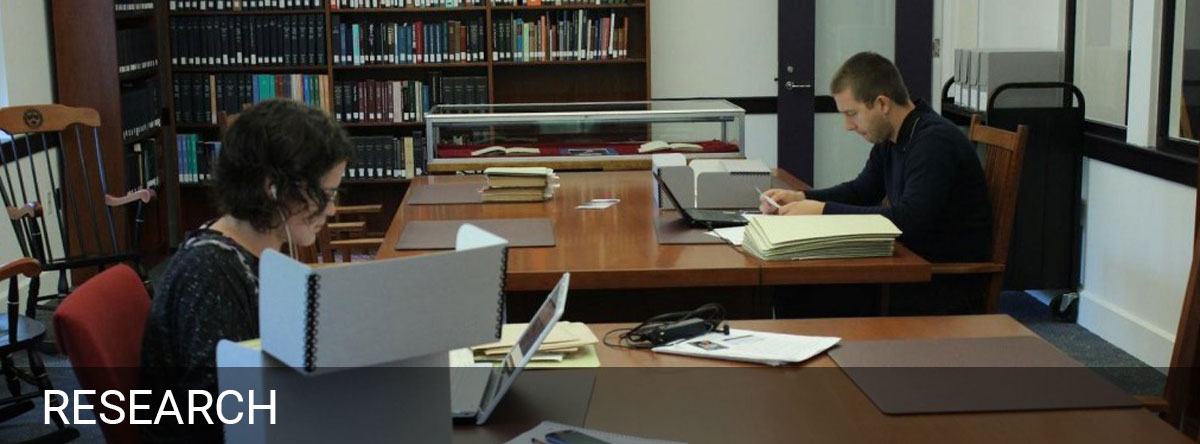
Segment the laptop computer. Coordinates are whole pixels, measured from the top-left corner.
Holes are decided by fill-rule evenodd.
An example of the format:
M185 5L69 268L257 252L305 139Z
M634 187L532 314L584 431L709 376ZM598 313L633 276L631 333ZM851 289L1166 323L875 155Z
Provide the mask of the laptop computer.
M458 420L468 420L473 418L476 424L484 424L525 366L529 363L537 350L563 315L568 290L570 274L565 272L531 320L528 327L520 337L500 364L495 366L473 367L451 367L451 403L452 417Z
M658 171L654 171L654 174L668 198L679 211L684 221L691 227L713 229L711 228L742 226L749 222L738 211L712 210L686 208L680 203Z

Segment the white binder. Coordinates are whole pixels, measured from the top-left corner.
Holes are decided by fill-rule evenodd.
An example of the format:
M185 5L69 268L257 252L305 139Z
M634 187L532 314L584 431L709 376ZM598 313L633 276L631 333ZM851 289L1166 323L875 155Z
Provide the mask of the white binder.
M260 260L260 329L263 351L287 365L307 374L374 365L417 357L496 340L504 320L503 294L507 241L473 225L465 224L459 229L454 252L313 268L269 249Z

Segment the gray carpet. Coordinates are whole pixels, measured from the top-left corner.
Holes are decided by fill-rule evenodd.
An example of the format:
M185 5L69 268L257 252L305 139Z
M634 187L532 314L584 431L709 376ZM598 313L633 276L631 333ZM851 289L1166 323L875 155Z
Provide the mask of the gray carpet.
M1157 396L1162 395L1166 379L1165 373L1146 364L1084 328L1074 323L1059 322L1052 319L1048 306L1023 292L1004 292L1000 300L1000 311L1008 314L1073 358L1093 369L1127 392L1134 395Z
M1165 382L1165 375L1157 369L1152 368L1076 324L1057 322L1051 319L1048 307L1034 298L1022 292L1007 292L1002 295L1000 305L1001 311L1008 314L1075 359L1094 369L1128 392L1135 395L1161 395ZM34 438L53 430L53 426L43 424L40 399L35 409L15 419L0 424L0 443L19 442ZM80 389L66 359L61 356L46 356L46 362L56 389L70 391ZM103 436L97 425L75 425L82 437L74 442L80 443L103 443ZM94 419L90 411L83 414L89 419Z

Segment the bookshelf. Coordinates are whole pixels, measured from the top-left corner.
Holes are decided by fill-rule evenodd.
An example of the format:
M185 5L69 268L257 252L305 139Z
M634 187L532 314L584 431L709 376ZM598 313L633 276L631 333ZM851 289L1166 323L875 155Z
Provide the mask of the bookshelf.
M120 0L93 2L50 2L55 63L56 100L59 104L96 109L101 118L99 137L105 163L104 170L110 193L116 195L138 188L155 188L159 196L144 207L144 229L139 238L145 265L153 265L168 253L171 211L162 191L168 187L162 144L172 133L169 121L163 120L166 65L162 63L165 11L151 0L138 1ZM115 208L118 242L127 243L127 228L133 225L135 215L132 206ZM79 244L70 239L72 254L91 250L92 246ZM79 174L77 167L64 169L63 174ZM68 226L74 215L68 214Z
M159 203L151 204L160 208L147 223L154 235L143 235L145 248L164 253L181 239L184 233L218 214L209 202L208 187L202 183L179 183L176 134L197 134L201 140L219 140L218 127L213 121L177 120L183 105L173 92L178 80L198 76L231 76L294 75L317 76L328 83L328 95L316 101L335 112L335 83L419 81L428 86L434 78L471 77L482 79L486 94L466 97L485 97L487 103L623 101L650 99L649 0L633 0L620 4L587 4L524 6L496 5L490 0L472 6L470 0L459 0L460 6L348 8L339 0L313 0L312 8L235 10L229 6L250 4L249 0L207 4L207 10L170 8L198 4L201 0L142 0L153 5L153 10L114 11L114 2L52 2L56 16L69 17L63 26L54 26L60 100L65 104L97 108L105 123L105 149L116 153L122 142L120 121L121 112L119 96L123 83L150 82L158 84L161 127L135 137L140 140L158 140ZM324 58L319 64L306 61L268 65L239 64L173 63L176 48L197 49L178 45L197 44L194 33L179 32L172 23L243 23L243 27L290 16L318 26L316 47ZM598 58L590 60L539 60L519 61L495 59L493 52L499 50L496 28L519 19L525 23L559 23L571 13L598 20L603 16L618 19L618 27L628 17L626 54L620 58ZM335 40L335 24L396 24L394 30L417 22L463 25L458 47L481 50L482 56L425 63L381 60L359 63L340 63L334 59L341 47ZM376 220L368 220L369 231L384 231L410 180L402 178L344 179L344 204L384 204L384 214ZM115 67L117 30L136 26L155 30L157 66L118 73ZM424 131L424 121L343 121L351 137L390 136L402 139ZM119 166L107 165L107 172L122 184L128 171ZM95 76L95 66L113 66L112 73ZM113 155L110 162L121 163L121 156ZM469 24L477 25L473 41ZM218 44L205 49L231 49Z

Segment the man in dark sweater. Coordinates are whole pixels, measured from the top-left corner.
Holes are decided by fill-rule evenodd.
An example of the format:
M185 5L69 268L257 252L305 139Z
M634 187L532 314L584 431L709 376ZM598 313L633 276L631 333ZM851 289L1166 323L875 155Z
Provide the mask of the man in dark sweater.
M898 240L915 252L933 262L979 261L988 259L991 251L991 212L984 175L979 158L962 131L920 101L911 101L898 70L889 60L875 53L865 52L851 57L836 73L831 83L831 89L847 130L856 132L874 145L864 168L855 179L833 187L805 192L773 189L765 195L782 206L778 209L764 202L761 208L764 212L788 215L838 214L880 214L890 219L903 233ZM930 286L923 286L926 293L955 293L974 290L976 283L947 285L936 281ZM946 298L958 299L969 298L972 306L978 295L946 294ZM950 312L977 311L954 302ZM948 308L942 302L938 308Z

